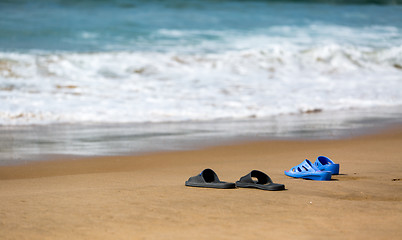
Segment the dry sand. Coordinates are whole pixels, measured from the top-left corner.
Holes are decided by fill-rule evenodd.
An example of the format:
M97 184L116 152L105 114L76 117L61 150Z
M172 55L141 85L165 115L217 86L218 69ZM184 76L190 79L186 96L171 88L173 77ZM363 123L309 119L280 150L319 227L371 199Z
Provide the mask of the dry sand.
M140 156L121 156L40 162L19 166L0 166L0 239L401 239L402 233L402 128L380 134L353 139L324 141L270 141L245 143L229 146L220 146L194 151L157 153ZM285 184L287 190L276 192L248 189L221 190L185 187L184 183L188 178L201 172L205 168L214 168L221 180L235 181L253 169L264 171L276 182ZM289 178L282 173L307 158L314 160L319 155L326 155L341 164L341 175L333 177L333 181L323 182Z

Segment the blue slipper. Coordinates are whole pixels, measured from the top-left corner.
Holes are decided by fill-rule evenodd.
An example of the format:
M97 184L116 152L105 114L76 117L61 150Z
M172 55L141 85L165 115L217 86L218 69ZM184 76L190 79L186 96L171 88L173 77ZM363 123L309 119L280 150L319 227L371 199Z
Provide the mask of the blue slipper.
M296 178L300 178L313 180L324 181L331 180L331 172L327 171L321 171L315 166L307 159L300 164L292 168L288 171L285 171L285 175Z
M329 171L334 175L338 175L339 173L339 164L335 164L332 160L327 157L323 156L319 156L315 162L314 164L319 170L324 171Z

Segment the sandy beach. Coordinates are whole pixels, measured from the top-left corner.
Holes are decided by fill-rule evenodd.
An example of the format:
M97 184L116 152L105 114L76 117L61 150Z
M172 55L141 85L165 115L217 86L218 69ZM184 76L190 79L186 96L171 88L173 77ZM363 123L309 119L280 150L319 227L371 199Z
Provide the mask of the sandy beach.
M137 0L68 1L64 0L0 1L0 240L171 240L226 239L231 240L312 239L393 240L402 238L402 0L322 1L232 0L215 1L195 0L145 1ZM187 187L184 182L208 168L213 169L221 180L234 183L255 169L268 174L274 182L285 185L284 191L267 191L246 188L222 189ZM340 164L340 175L332 176L331 181L314 181L287 177L284 172L308 159L315 163L318 156L326 156Z
M379 134L351 139L311 141L270 141L243 143L227 146L219 146L193 151L154 153L138 156L124 156L58 160L37 162L16 166L0 166L0 239L325 239L400 239L402 232L402 128L397 128ZM252 189L235 189L221 190L185 187L184 182L191 176L198 174L205 168L213 168L221 180L234 182L255 168L267 173L275 182L285 184L287 190L275 192ZM341 175L334 176L332 181L322 182L288 178L282 173L307 158L313 161L320 155L328 156L341 165Z

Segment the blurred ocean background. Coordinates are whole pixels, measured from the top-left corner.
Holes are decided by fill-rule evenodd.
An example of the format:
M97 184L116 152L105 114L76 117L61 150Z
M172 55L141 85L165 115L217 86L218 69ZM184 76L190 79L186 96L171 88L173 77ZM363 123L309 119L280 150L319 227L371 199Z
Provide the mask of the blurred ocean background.
M284 137L289 136L330 138L328 131L339 129L355 129L372 124L401 122L402 110L402 0L340 1L335 0L319 1L172 0L168 1L141 0L0 0L0 134L0 148L3 159L19 158L22 152L42 154L111 154L141 150L150 150L149 145L167 146L163 136L173 136L187 142L186 136L208 133L206 138L216 138L219 131L222 136L253 136L258 135ZM115 152L104 150L109 141L116 143ZM66 140L54 140L61 134Z

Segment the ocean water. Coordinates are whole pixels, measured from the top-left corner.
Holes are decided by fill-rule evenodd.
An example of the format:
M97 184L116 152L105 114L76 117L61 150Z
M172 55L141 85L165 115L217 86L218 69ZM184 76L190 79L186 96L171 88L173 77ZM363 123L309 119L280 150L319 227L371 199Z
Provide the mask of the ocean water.
M203 121L218 119L232 119L261 118L302 112L343 110L378 107L402 106L402 1L233 1L193 0L149 1L105 0L101 1L45 0L29 1L21 0L3 1L0 5L0 126L60 123L121 123Z
M318 1L175 0L166 1L156 0L35 0L1 0L0 6L0 153L8 159L18 158L23 154L105 154L106 145L122 143L115 152L150 150L164 146L176 149L177 139L183 142L193 139L210 139L219 136L259 135L280 137L291 136L330 138L350 129L397 122L402 119L402 0L342 1L336 0Z

